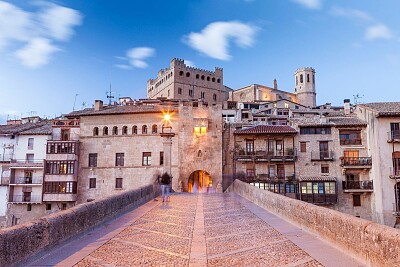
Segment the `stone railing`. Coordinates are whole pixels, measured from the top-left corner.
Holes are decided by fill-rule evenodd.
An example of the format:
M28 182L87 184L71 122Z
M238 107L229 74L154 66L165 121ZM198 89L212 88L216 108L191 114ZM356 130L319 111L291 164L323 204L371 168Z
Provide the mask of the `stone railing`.
M78 205L67 210L58 212L27 223L7 228L0 230L0 266L15 266L38 252L49 248L61 242L98 225L105 221L142 204L150 200L154 197L153 184L142 188L125 192L109 197Z
M349 253L369 266L400 266L400 230L392 228L326 208L307 203L260 189L240 181L236 180L227 190L229 192L234 192L254 203L291 222L306 230L315 234L324 240L341 250L345 253Z

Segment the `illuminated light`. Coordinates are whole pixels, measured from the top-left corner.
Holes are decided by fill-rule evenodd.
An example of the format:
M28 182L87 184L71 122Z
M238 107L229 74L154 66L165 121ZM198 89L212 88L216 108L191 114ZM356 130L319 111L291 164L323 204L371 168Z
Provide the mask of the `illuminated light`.
M200 134L201 128L197 126L194 127L194 131L196 134Z
M171 120L171 115L167 113L165 114L164 115L164 119L167 123L168 122Z
M201 127L200 132L202 133L206 133L207 129L206 127Z

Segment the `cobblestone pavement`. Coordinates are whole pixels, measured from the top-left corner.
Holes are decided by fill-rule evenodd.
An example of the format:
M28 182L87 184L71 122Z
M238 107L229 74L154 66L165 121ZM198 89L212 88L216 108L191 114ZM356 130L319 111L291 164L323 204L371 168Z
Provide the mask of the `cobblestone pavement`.
M109 241L95 250L76 264L77 267L92 266L311 266L323 266L283 235L257 216L242 204L235 195L227 194L176 194L171 197L171 201L164 205L160 202L157 206L135 221Z

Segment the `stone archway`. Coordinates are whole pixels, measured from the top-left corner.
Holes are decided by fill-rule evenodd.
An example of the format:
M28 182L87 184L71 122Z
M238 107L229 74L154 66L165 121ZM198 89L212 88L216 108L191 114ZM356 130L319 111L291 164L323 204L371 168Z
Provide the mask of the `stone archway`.
M204 193L208 192L213 189L212 188L212 179L210 175L210 174L203 170L197 170L193 172L189 175L188 182L188 192L199 193Z

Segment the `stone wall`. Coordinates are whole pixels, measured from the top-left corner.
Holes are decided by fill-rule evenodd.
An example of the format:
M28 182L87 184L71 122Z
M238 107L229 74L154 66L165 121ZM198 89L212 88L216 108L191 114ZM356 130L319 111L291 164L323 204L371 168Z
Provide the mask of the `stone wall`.
M37 220L32 221L12 227L0 230L0 266L6 266L15 265L42 250L49 248L62 241L72 237L101 223L123 212L140 205L153 198L155 192L153 186L149 185L141 188L91 202L78 205L70 209L43 217Z
M341 250L345 253L349 253L362 261L369 266L400 266L400 232L399 230L358 218L336 211L289 198L283 196L259 189L243 182L237 180L228 188L227 192L234 192L277 215L286 219L302 228L315 234Z

